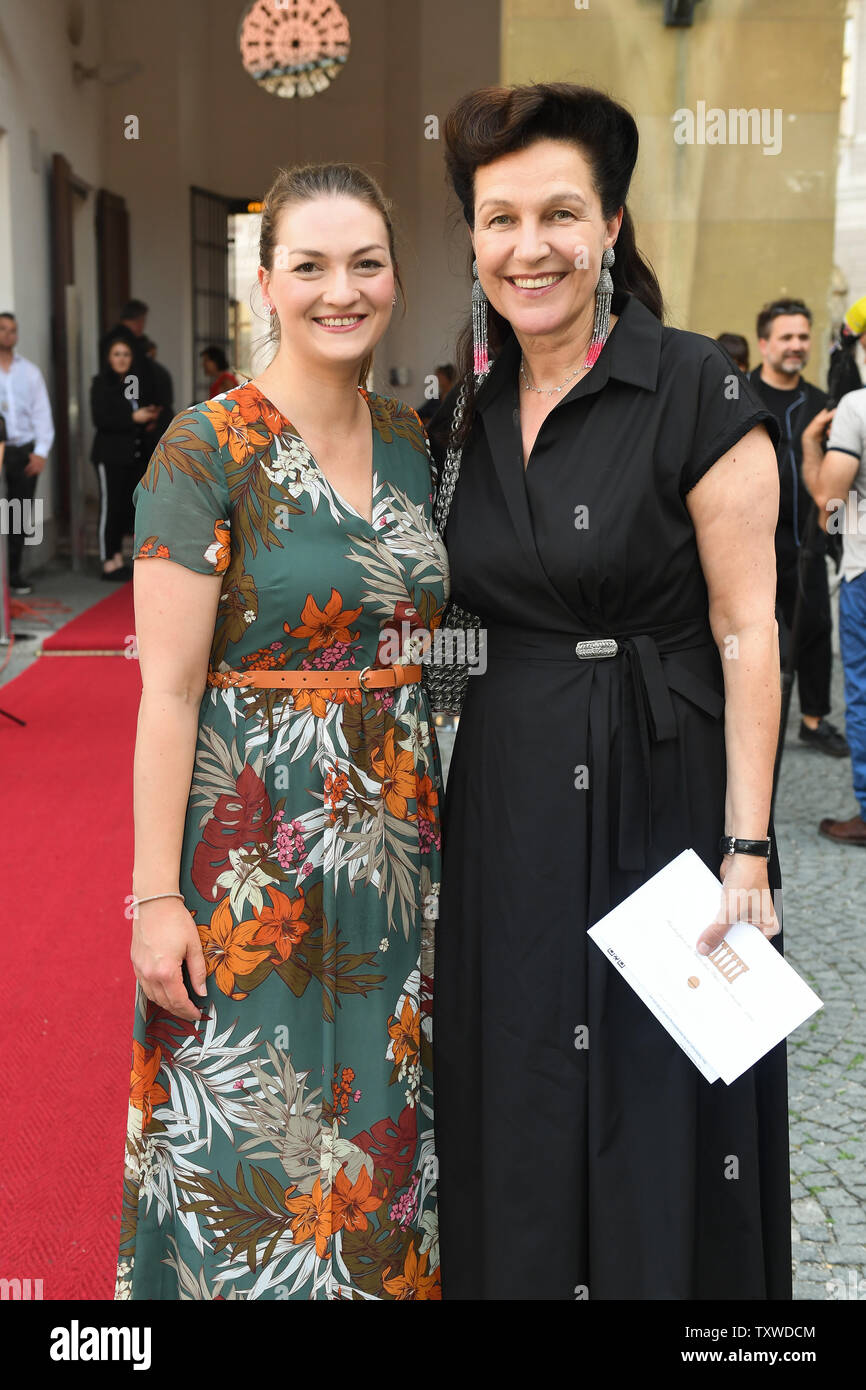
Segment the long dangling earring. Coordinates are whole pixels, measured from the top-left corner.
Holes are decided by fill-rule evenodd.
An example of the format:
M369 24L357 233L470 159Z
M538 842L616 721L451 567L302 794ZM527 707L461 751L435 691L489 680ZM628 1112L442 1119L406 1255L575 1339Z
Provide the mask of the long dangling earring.
M603 252L602 267L596 289L596 304L593 331L583 368L591 368L598 359L610 329L610 312L612 296L614 287L610 270L616 260L613 248L609 247Z
M477 260L473 260L473 275L472 300L473 352L473 369L477 377L484 376L489 370L488 330L488 301L481 285L478 273Z

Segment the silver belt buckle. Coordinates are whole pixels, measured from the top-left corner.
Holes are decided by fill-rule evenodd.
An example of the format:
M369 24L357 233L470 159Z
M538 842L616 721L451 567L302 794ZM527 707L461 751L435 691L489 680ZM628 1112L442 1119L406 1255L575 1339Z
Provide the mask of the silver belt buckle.
M582 659L607 658L615 656L619 649L617 641L613 639L592 639L577 642L575 649L576 655Z

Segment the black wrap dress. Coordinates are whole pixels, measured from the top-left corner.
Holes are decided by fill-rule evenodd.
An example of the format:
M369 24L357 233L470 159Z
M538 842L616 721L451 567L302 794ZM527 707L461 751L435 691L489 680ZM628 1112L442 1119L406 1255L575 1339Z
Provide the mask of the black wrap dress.
M487 630L487 670L471 678L458 729L446 794L434 1016L443 1298L463 1299L788 1299L792 1297L785 1043L730 1085L709 1084L585 933L593 923L689 846L718 874L726 787L723 662L709 626L707 592L685 496L712 465L758 422L776 439L776 422L715 342L701 335L663 326L638 299L619 292L612 303L618 317L597 364L545 418L524 472L519 416L519 344L511 335L481 387L446 531L454 599L480 615ZM577 644L592 638L616 638L613 657L578 656ZM774 843L769 885L781 883Z

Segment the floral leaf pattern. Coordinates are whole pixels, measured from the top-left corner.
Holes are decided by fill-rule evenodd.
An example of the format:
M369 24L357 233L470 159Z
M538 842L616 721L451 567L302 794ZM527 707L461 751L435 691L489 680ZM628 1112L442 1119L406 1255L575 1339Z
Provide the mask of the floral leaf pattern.
M426 695L419 684L381 690L277 689L208 686L202 700L181 857L180 889L196 926L207 966L205 1020L194 1025L136 995L116 1298L430 1300L440 1298L431 1061L433 931L439 890L441 769ZM436 628L448 594L447 560L431 518L429 448L417 415L401 403L362 390L373 426L373 516L371 525L335 492L296 429L251 382L176 416L135 492L137 560L167 559L219 579L219 602L210 657L210 670L362 668L415 659L407 643Z

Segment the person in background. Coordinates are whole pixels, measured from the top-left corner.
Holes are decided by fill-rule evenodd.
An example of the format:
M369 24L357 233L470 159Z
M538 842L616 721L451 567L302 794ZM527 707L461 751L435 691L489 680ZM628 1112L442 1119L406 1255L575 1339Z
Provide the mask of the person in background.
M742 335L734 333L724 332L718 336L716 340L728 354L737 367L746 374L749 370L749 349L747 339Z
M142 406L156 401L151 361L145 349L145 329L149 309L147 304L139 299L130 299L122 308L118 322L102 336L99 347L99 361L101 366L105 363L110 345L117 340L124 341L131 350L133 362L131 372L138 377L137 398Z
M157 359L157 344L149 337L142 335L142 345L148 359L154 392L154 402L159 408L159 414L149 423L144 426L143 443L143 461L145 466L162 435L168 427L175 414L173 381L170 373Z
M426 428L438 410L440 404L448 394L456 382L456 368L454 364L449 362L436 367L435 374L438 384L438 396L424 401L417 411L419 417Z
M847 392L834 410L821 410L803 432L803 478L817 505L819 525L825 530L842 530L843 542L842 579L839 592L839 634L845 682L846 730L851 749L853 788L860 812L847 820L821 819L818 832L837 843L866 847L866 528L861 521L866 510L866 387ZM821 446L826 426L832 420L827 452L823 457Z
M839 334L832 346L828 371L828 393L832 403L837 404L843 396L866 385L866 295L854 303L845 315Z
M155 404L141 405L134 395L128 394L135 384L133 351L124 338L117 338L106 345L106 358L102 369L92 380L90 398L95 431L90 458L97 471L100 499L98 530L100 556L104 580L122 582L132 577L132 568L124 564L122 549L123 536L134 534L134 508L132 496L146 466L143 443L143 428L158 417L160 407Z
M37 365L17 353L18 325L14 312L0 312L0 414L5 418L7 437L3 472L9 502L18 501L22 507L33 500L38 480L54 440L54 429L51 407L44 379ZM23 576L21 567L24 547L24 534L22 529L11 531L8 540L9 589L11 594L26 595L32 591L32 586Z
M228 359L222 348L218 345L212 344L203 350L201 357L203 370L210 382L209 398L213 398L236 387L240 384L236 375L231 371Z
M842 758L850 752L845 738L829 720L832 665L832 628L826 558L828 550L826 533L815 526L807 554L801 557L814 504L801 475L801 436L806 425L826 406L826 394L801 376L811 346L811 311L801 299L780 299L764 306L757 317L756 330L762 362L747 378L779 422L781 435L777 448L780 483L779 518L775 537L777 568L777 603L790 634L799 583L803 597L796 667L801 713L799 740L825 754Z

